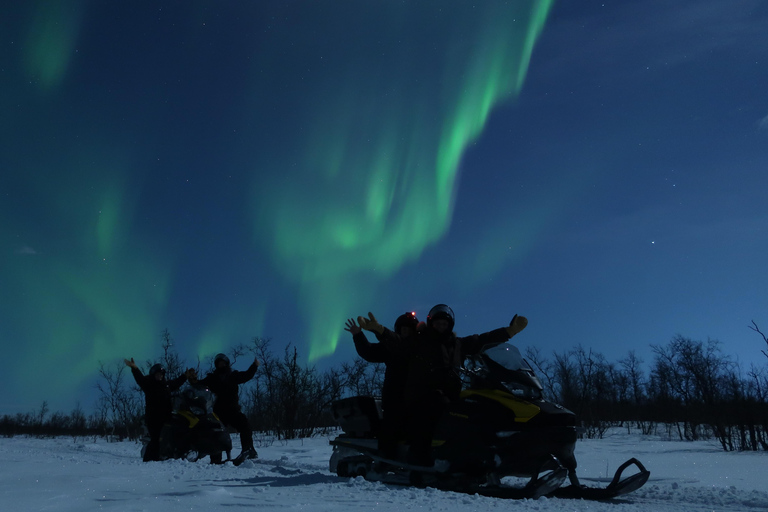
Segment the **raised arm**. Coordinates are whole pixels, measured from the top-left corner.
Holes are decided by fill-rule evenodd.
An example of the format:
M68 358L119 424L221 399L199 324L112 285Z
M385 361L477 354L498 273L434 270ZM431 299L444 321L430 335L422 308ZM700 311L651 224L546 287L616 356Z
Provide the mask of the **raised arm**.
M476 354L486 347L501 344L523 330L528 324L527 318L519 315L515 314L510 323L509 326L497 329L478 335L461 338L463 350L465 355Z
M131 372L137 384L143 390L145 389L147 377L143 375L137 364L135 362L133 358L129 359L124 359L124 363L131 369Z
M234 382L238 384L242 384L250 380L254 377L257 370L260 365L260 363L256 357L247 370L243 371L236 371L232 372L232 378Z
M376 319L373 313L369 312L369 318L358 316L358 322L362 328L374 333L385 356L406 356L408 352L408 346L402 338L396 333L380 324Z
M171 391L174 391L180 388L188 379L190 375L190 373L195 371L191 369L187 369L184 373L180 375L176 378L168 382L168 386Z
M346 322L344 330L351 333L356 351L361 358L372 363L381 363L386 361L386 352L379 342L375 344L370 342L360 327L355 322L354 318L349 318Z

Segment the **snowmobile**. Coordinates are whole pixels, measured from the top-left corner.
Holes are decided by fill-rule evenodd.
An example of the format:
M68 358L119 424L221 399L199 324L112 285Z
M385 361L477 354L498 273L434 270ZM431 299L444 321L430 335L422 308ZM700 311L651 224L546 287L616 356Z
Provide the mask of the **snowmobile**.
M620 466L608 487L595 488L582 485L577 477L574 450L578 434L575 414L562 406L543 399L543 385L514 345L505 343L487 349L467 359L461 371L462 389L458 400L448 405L438 422L432 442L435 465L419 466L408 463L407 444L401 441L394 450L381 451L377 437L382 429L382 413L379 401L369 396L359 396L342 399L332 403L332 413L344 432L329 442L333 447L329 469L341 476L362 476L368 480L404 485L427 486L448 490L505 498L567 497L589 499L608 499L637 490L648 480L650 473L637 459L630 459ZM629 466L636 466L637 472L625 478L621 475ZM522 479L529 479L525 484L515 485L508 482ZM567 478L570 485L562 486Z
M174 410L170 419L164 424L160 437L160 456L162 460L184 458L192 462L209 455L212 463L222 463L222 452L230 452L232 448L232 443L230 435L222 423L213 411L213 395L207 387L190 384L182 389L176 398ZM142 457L146 448L146 443L142 449Z

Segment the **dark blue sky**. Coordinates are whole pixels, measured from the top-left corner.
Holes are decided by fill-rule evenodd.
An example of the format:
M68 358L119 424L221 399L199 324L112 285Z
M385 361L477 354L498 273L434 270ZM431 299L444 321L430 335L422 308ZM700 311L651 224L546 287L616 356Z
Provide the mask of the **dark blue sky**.
M13 7L0 22L0 244L0 343L10 366L1 376L0 413L33 410L45 399L56 409L93 405L98 362L153 359L160 355L160 332L167 327L182 355L193 361L259 336L272 338L275 348L291 342L320 366L353 359L354 351L343 320L372 311L387 325L407 309L424 318L432 304L449 303L457 314L456 333L465 335L506 325L515 312L529 317L529 327L514 340L520 347L539 346L545 355L583 345L617 361L631 350L650 363L652 344L664 345L675 335L722 341L723 351L745 364L764 362L762 338L747 328L753 319L768 329L766 191L768 187L768 5L759 1L637 1L631 2L368 2L131 2L26 2Z

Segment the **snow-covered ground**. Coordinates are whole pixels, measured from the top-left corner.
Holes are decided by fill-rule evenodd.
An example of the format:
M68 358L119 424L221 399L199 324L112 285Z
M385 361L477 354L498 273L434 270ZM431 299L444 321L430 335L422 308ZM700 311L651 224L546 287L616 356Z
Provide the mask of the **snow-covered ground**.
M405 488L368 482L360 478L341 478L327 471L331 448L326 437L267 444L263 439L258 447L260 458L235 467L230 463L220 466L207 464L207 459L194 463L181 460L141 463L138 444L131 442L109 443L102 439L84 438L35 439L18 437L0 439L0 504L7 511L89 511L102 510L168 512L195 510L237 510L247 507L271 510L342 511L391 511L414 510L460 512L499 510L568 511L768 511L768 453L725 453L713 442L690 443L630 435L618 429L602 440L583 440L576 445L581 481L589 485L606 484L619 464L634 455L652 472L649 482L639 491L610 502L552 499L514 501L426 489ZM240 453L236 435L234 453Z

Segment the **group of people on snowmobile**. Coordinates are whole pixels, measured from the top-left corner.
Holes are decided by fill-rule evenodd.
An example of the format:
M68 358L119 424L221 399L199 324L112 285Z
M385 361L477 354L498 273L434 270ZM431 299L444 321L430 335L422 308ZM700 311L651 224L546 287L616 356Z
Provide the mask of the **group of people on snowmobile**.
M419 321L413 312L404 313L396 320L393 331L381 325L372 313L347 320L345 330L351 333L358 353L366 361L386 364L382 395L383 423L379 438L380 451L394 458L398 444L402 441L409 442L408 463L420 466L432 466L431 439L438 419L447 406L459 396L461 381L458 371L466 357L478 353L482 348L503 343L527 327L527 318L515 314L509 325L478 335L459 337L453 332L455 317L451 307L439 303L430 310L426 323ZM226 354L217 354L214 359L214 370L200 380L192 367L171 381L165 379L165 369L159 364L153 365L145 377L132 358L124 360L146 397L145 419L150 439L144 454L144 461L162 460L160 448L161 433L173 414L172 393L178 390L187 382L190 387L209 389L215 397L213 412L222 424L234 428L240 435L242 453L233 461L237 464L248 458L257 458L248 418L242 413L238 398L238 386L253 378L260 364L256 358L246 371L233 370ZM379 343L370 343L362 330L373 332ZM212 462L222 459L211 455Z
M407 463L418 466L432 466L434 462L431 449L431 441L437 421L448 405L459 397L461 381L458 371L467 356L479 353L483 348L503 343L527 327L527 318L515 314L508 326L477 335L459 337L453 332L455 317L451 307L439 303L430 310L426 323L419 322L414 313L410 312L400 316L395 323L393 331L380 324L372 313L367 316L347 319L345 330L352 334L356 349L360 357L370 362L385 363L386 367L382 393L383 425L378 439L381 452L393 458L398 443L403 440L409 443ZM379 343L370 343L362 330L374 333Z
M130 367L134 379L145 395L145 421L150 439L144 452L143 461L162 460L160 445L162 429L172 419L173 409L172 393L180 389L187 382L190 387L198 389L208 389L215 397L213 413L223 425L234 428L240 435L242 450L241 454L233 460L236 465L247 459L258 458L254 447L251 426L246 416L242 413L238 397L238 386L253 378L260 364L256 358L246 371L233 370L228 357L221 353L214 357L214 370L206 375L204 379L198 379L195 369L189 368L181 375L169 382L165 377L166 371L161 364L152 365L146 377L141 371L133 358L124 360L125 364ZM217 455L211 453L211 462L221 461L220 451ZM227 449L227 460L232 457Z

